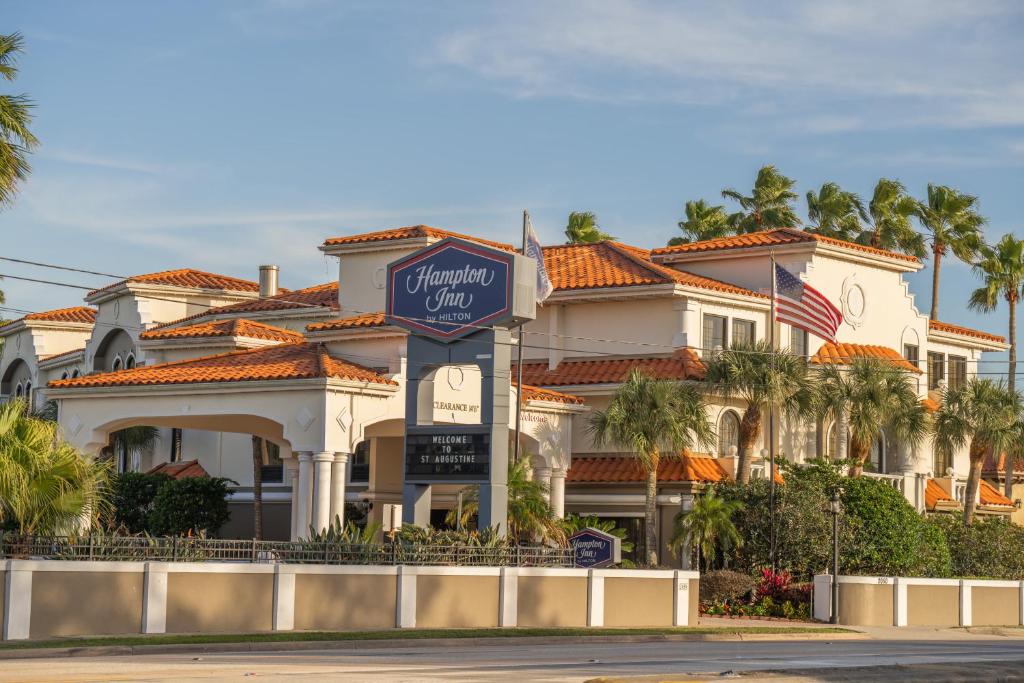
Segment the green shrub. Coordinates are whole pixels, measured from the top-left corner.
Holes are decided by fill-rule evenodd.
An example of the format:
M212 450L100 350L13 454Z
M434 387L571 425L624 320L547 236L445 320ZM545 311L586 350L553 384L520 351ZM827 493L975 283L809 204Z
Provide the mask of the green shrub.
M155 535L215 534L230 518L227 501L229 479L224 478L192 477L193 478L172 479L159 488L153 502L153 508L148 517L151 533Z
M727 600L741 599L751 592L754 586L754 580L747 574L730 570L715 570L703 574L700 578L699 584L700 600L705 601L721 602Z
M150 474L134 472L126 472L116 476L113 482L111 499L112 509L112 526L134 534L150 531L149 518L157 492L165 483L172 480L169 476L162 474Z
M929 518L929 527L935 533L945 538L950 553L953 576L1018 580L1024 579L1024 528L1001 518L977 517L970 527L964 527L961 515L937 514Z

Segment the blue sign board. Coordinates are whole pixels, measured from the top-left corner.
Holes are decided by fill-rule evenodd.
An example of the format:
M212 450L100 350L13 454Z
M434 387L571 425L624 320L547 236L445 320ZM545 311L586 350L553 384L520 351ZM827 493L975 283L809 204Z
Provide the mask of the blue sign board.
M569 539L570 547L574 550L575 566L586 568L599 568L621 563L621 541L618 537L600 530L588 527L573 534Z
M447 341L453 340L512 317L513 263L515 254L485 247L471 242L454 239L447 239L430 248L422 250L389 265L386 313L388 322L421 334Z

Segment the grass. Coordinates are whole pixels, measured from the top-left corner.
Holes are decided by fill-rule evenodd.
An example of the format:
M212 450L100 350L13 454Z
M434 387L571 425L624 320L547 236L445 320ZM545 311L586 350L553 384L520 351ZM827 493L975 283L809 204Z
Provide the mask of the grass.
M752 634L853 633L850 629L836 628L740 626L734 627L617 628L492 628L470 629L429 629L337 632L313 631L236 634L148 635L74 638L47 640L0 642L0 650L161 645L170 644L202 645L215 644L389 640L397 641L446 638L497 638L598 636Z

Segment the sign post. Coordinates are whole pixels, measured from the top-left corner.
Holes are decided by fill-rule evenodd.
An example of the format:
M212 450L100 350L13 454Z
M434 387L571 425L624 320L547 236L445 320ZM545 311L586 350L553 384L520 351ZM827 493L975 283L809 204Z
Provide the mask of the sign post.
M532 260L515 253L494 249L464 240L449 238L420 250L388 265L386 321L410 331L407 346L403 522L425 526L429 524L432 484L480 484L479 527L496 527L503 534L507 526L507 477L511 379L511 335L508 328L535 318L536 265ZM433 377L439 369L451 365L477 365L481 372L480 425L433 424Z

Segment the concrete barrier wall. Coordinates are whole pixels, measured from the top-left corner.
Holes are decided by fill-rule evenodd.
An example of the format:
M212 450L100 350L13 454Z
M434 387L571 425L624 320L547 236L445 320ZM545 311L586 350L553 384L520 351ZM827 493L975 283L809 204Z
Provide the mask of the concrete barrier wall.
M838 578L839 596L838 623L846 625L875 626L1008 626L1024 625L1024 582L990 580L844 576ZM816 619L827 621L831 616L831 575L818 575L814 579L813 614Z
M172 563L0 560L0 605L4 640L116 634L250 632L300 630L546 626L683 626L697 623L698 585L697 572L654 570L597 570L542 568L276 565L229 563Z

